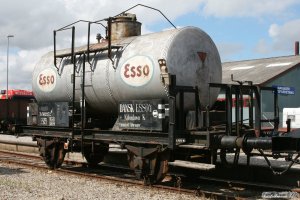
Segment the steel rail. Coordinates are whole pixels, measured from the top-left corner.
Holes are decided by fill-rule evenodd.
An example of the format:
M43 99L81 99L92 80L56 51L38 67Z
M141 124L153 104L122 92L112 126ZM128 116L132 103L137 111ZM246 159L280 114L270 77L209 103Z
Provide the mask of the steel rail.
M0 144L4 144L13 145L19 146L34 147L38 147L37 144L36 144L29 142L12 141L8 140L1 140L0 138Z

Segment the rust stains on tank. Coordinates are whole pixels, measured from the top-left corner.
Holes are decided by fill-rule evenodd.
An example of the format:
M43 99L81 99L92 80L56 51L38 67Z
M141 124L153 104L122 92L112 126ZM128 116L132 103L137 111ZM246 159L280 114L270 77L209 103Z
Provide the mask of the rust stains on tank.
M126 37L137 36L141 35L141 23L137 21L136 16L135 14L125 13L121 15L116 17L112 20L111 29L111 37L112 41L124 38Z

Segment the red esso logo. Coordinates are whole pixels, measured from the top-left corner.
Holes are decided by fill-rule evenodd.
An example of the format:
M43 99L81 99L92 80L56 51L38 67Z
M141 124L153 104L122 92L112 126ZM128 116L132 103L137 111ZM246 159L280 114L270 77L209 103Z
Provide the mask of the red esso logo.
M131 66L129 63L125 65L124 77L127 78L133 77L132 78L138 77L145 76L145 77L149 75L150 71L150 67L148 65L140 66L140 65L136 67L137 66Z
M120 73L122 80L128 85L136 87L146 85L151 79L153 75L153 68L154 70L152 59L151 61L149 57L143 56L135 56L125 61L121 68Z
M49 92L53 90L55 88L56 84L56 71L54 71L51 67L40 72L37 78L37 84L40 90L44 91L45 92Z
M44 85L49 85L54 84L54 79L55 81L54 75L48 75L40 74L39 77L39 85L43 86Z

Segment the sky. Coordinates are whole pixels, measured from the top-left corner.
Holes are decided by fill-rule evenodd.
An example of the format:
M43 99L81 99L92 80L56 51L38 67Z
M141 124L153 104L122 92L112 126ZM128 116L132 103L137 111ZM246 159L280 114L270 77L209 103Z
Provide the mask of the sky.
M33 69L43 54L53 50L53 31L80 19L94 21L115 15L139 3L159 9L178 27L193 26L200 28L210 35L219 50L222 62L254 59L290 55L294 55L294 42L300 40L300 0L174 0L170 1L164 0L84 0L28 0L24 1L16 0L0 0L1 5L0 10L0 90L6 89L8 35L15 35L9 39L9 89L31 89L31 77ZM137 15L137 19L142 23L142 34L161 31L172 27L158 12L141 7L130 10ZM83 23L76 26L76 46L87 44L87 25ZM59 49L69 47L71 32L65 33L59 33L57 44ZM95 38L96 32L102 32L93 26L91 38Z

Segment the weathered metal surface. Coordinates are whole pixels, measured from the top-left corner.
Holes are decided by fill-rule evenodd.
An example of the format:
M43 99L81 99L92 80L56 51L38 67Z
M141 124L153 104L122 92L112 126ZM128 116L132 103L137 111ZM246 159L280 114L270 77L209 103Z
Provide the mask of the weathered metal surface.
M107 52L105 49L95 54L91 54L90 59L92 64L91 69L87 66L85 80L85 92L87 104L95 110L104 113L117 114L118 102L123 100L142 99L160 99L167 100L168 92L161 80L161 72L158 59L165 59L168 68L168 72L177 76L177 85L198 86L199 90L200 101L202 105L207 105L209 100L214 103L218 93L218 90L211 91L209 99L208 86L209 82L221 82L221 63L218 51L215 45L211 39L206 33L199 29L194 27L187 27L162 32L121 39L116 45L123 47L112 51L112 56L114 64L107 58ZM56 70L53 63L53 51L44 56L36 66L33 73L33 90L38 101L72 101L72 90L71 75L73 71L73 66L70 61L70 57L63 58L60 64L60 72L56 72L54 79L55 86L51 91L41 89L39 80L42 72L47 72L46 68ZM77 57L76 90L76 102L81 98L80 85L82 75L80 71L82 68L82 58ZM187 95L185 98L186 108L191 108L193 104L193 98ZM206 52L206 57L203 63L198 56L198 52ZM58 54L71 52L69 50L58 52ZM45 77L53 75L42 73ZM81 50L87 47L86 46L78 49Z
M38 115L37 117L38 121L38 125L43 126L50 126L65 127L69 127L69 112L68 103L66 102L52 102L48 103L40 103L38 106Z
M55 138L69 138L72 136L71 129L63 127L58 127L40 126L22 126L22 136L44 137ZM78 129L78 133L79 135L79 131Z
M125 13L122 15L117 17L112 20L111 29L111 40L115 40L120 39L126 37L137 36L141 35L141 23L137 21L136 20L136 15L134 14Z
M152 184L162 180L165 176L168 171L168 162L170 155L170 154L169 150L165 149L161 149L160 146L156 146L148 148L143 147L139 147L127 145L125 147L128 151L128 159L130 168L135 172L137 178L143 178L144 180L144 184Z
M66 154L66 150L64 148L64 144L63 142L52 140L54 139L47 140L39 138L37 138L37 143L39 147L40 154L43 158L48 167L49 167L52 169L60 168L64 160L65 154Z

